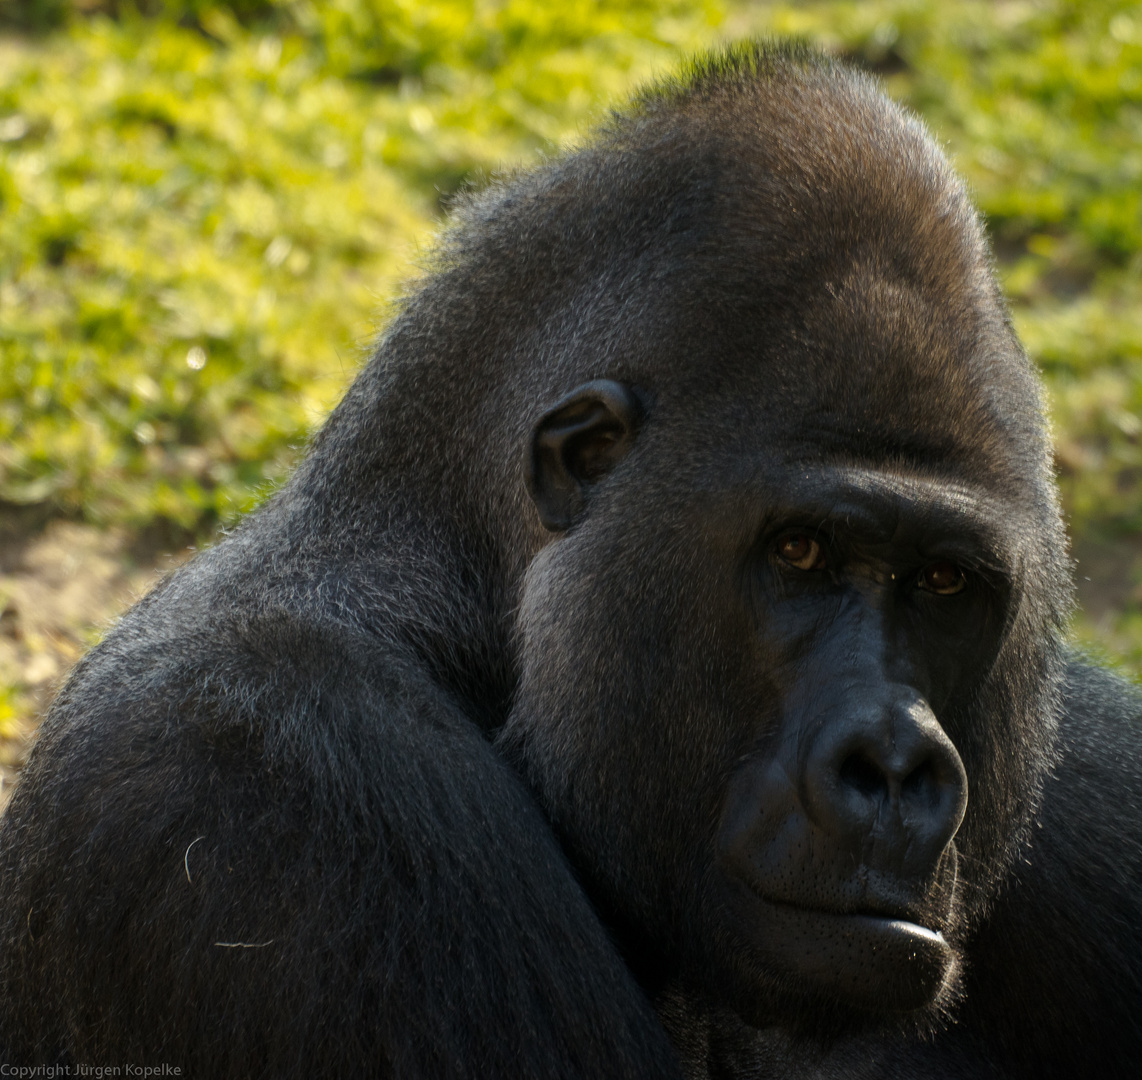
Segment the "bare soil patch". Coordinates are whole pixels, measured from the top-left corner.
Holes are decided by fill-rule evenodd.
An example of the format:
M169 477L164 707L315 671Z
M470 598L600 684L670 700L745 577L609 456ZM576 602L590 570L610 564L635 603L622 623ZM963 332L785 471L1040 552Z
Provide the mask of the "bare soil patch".
M99 638L123 611L152 587L160 577L189 556L190 548L166 552L161 538L141 537L120 529L101 529L80 522L52 519L38 510L1 506L0 511L0 687L14 689L18 715L0 727L0 808L4 805L37 730L40 719L74 662Z

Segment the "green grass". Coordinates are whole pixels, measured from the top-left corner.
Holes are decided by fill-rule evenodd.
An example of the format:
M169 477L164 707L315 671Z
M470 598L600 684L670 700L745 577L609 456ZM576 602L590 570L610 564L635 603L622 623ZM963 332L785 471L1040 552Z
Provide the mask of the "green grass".
M746 32L797 34L882 73L889 92L924 115L971 184L989 223L1018 330L1047 378L1055 420L1060 480L1073 533L1113 537L1142 529L1142 9L1109 0L963 3L887 0L785 4L600 0L476 2L472 0L246 0L240 3L86 0L0 1L0 172L0 501L43 504L99 524L141 529L164 524L201 536L247 509L287 473L305 440L348 383L401 281L414 273L448 196L458 188L577 139L608 105L694 48ZM1110 647L1136 664L1142 660L1142 603L1125 597Z

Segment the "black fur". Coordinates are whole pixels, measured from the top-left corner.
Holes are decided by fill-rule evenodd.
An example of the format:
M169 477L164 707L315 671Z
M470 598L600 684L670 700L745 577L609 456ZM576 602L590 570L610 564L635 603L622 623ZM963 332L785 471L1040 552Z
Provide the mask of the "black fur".
M1137 938L1137 840L1127 858L1094 863L1076 824L1088 810L1066 756L1039 818L1033 817L1056 746L1070 586L1037 381L1010 328L978 223L959 183L925 132L865 79L799 50L747 49L709 60L641 97L580 151L476 195L457 214L437 257L290 482L267 506L149 595L78 667L50 713L0 832L0 1047L12 1063L170 1062L197 1076L639 1076L892 1068L939 1076L992 1061L1020 1076L1139 1003L1137 961L1116 951ZM1076 668L1065 745L1095 746L1126 697ZM922 582L954 532L969 587L937 597ZM889 913L919 928L881 950L829 930L871 913L875 945ZM870 786L919 783L922 799L863 825ZM1102 1006L1072 1011L1044 982L1079 981ZM788 539L829 551L822 569L789 569ZM804 786L836 783L857 811L810 800ZM820 772L814 749L852 738L859 749ZM1107 1063L1138 1045L1137 1022L1124 1019ZM916 755L894 774L883 725ZM914 1034L940 1030L966 990L962 1024L926 1043ZM764 935L776 911L802 946ZM1089 823L1112 845L1121 832L1096 810ZM996 1018L1007 994L1033 995L1023 1010ZM1051 926L1041 958L1025 926ZM1036 1035L1036 1017L1059 1012L1060 1027ZM928 950L920 970L905 955L912 939ZM793 830L769 836L774 805ZM1110 768L1107 791L1138 778Z

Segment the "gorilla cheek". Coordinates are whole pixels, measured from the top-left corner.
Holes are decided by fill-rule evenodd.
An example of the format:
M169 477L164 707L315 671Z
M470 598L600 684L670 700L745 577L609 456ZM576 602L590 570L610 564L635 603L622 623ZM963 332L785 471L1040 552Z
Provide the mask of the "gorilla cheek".
M630 560L674 567L682 556L660 535L656 547L628 551L620 530L609 530L605 521L588 519L537 554L527 573L518 622L521 674L511 713L498 745L524 774L591 889L614 917L635 922L645 936L661 942L677 940L680 925L694 925L702 874L713 864L713 838L726 753L725 717L733 708L723 695L733 688L730 670L742 660L721 637L711 656L713 630L699 610L710 605L710 590L698 597L633 572ZM630 593L632 580L642 586L637 596Z
M592 570L590 526L585 522L581 530L548 546L533 561L526 576L518 626L522 665L512 711L498 741L499 748L519 767L540 798L563 840L581 854L594 876L610 877L615 850L636 850L636 802L653 796L647 789L655 783L647 760L653 748L638 744L637 731L646 732L642 669L631 659L646 653L618 633L614 607L623 603L604 573ZM631 786L640 777L637 793Z

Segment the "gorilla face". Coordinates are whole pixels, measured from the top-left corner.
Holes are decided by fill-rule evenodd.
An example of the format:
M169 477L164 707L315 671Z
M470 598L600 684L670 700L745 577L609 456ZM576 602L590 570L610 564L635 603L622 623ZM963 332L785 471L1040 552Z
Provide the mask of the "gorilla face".
M728 780L717 837L717 886L744 947L765 968L861 1009L891 1012L920 1009L939 999L954 976L958 912L956 836L968 803L969 779L956 745L967 735L953 719L957 702L969 701L996 657L1011 579L996 555L1008 546L979 506L983 499L941 480L879 465L800 470L760 530L745 573L757 634L751 665L764 673L776 706Z
M523 674L503 743L517 755L604 912L645 939L647 950L758 1026L775 1020L813 1032L888 1020L930 1026L956 998L962 941L1007 860L1040 777L1052 721L1046 690L1020 701L1020 672L1041 670L1046 641L1025 631L1038 595L1025 570L1051 559L1031 496L1037 481L1009 428L1037 418L1001 410L1026 367L994 300L962 302L861 273L822 291L785 323L744 298L733 321L735 341L691 335L653 343L659 357L676 349L701 377L643 385L601 380L583 385L538 420L529 453L530 491L544 523L558 534L529 567L521 611ZM1006 374L977 378L987 364ZM734 292L723 274L715 294Z

